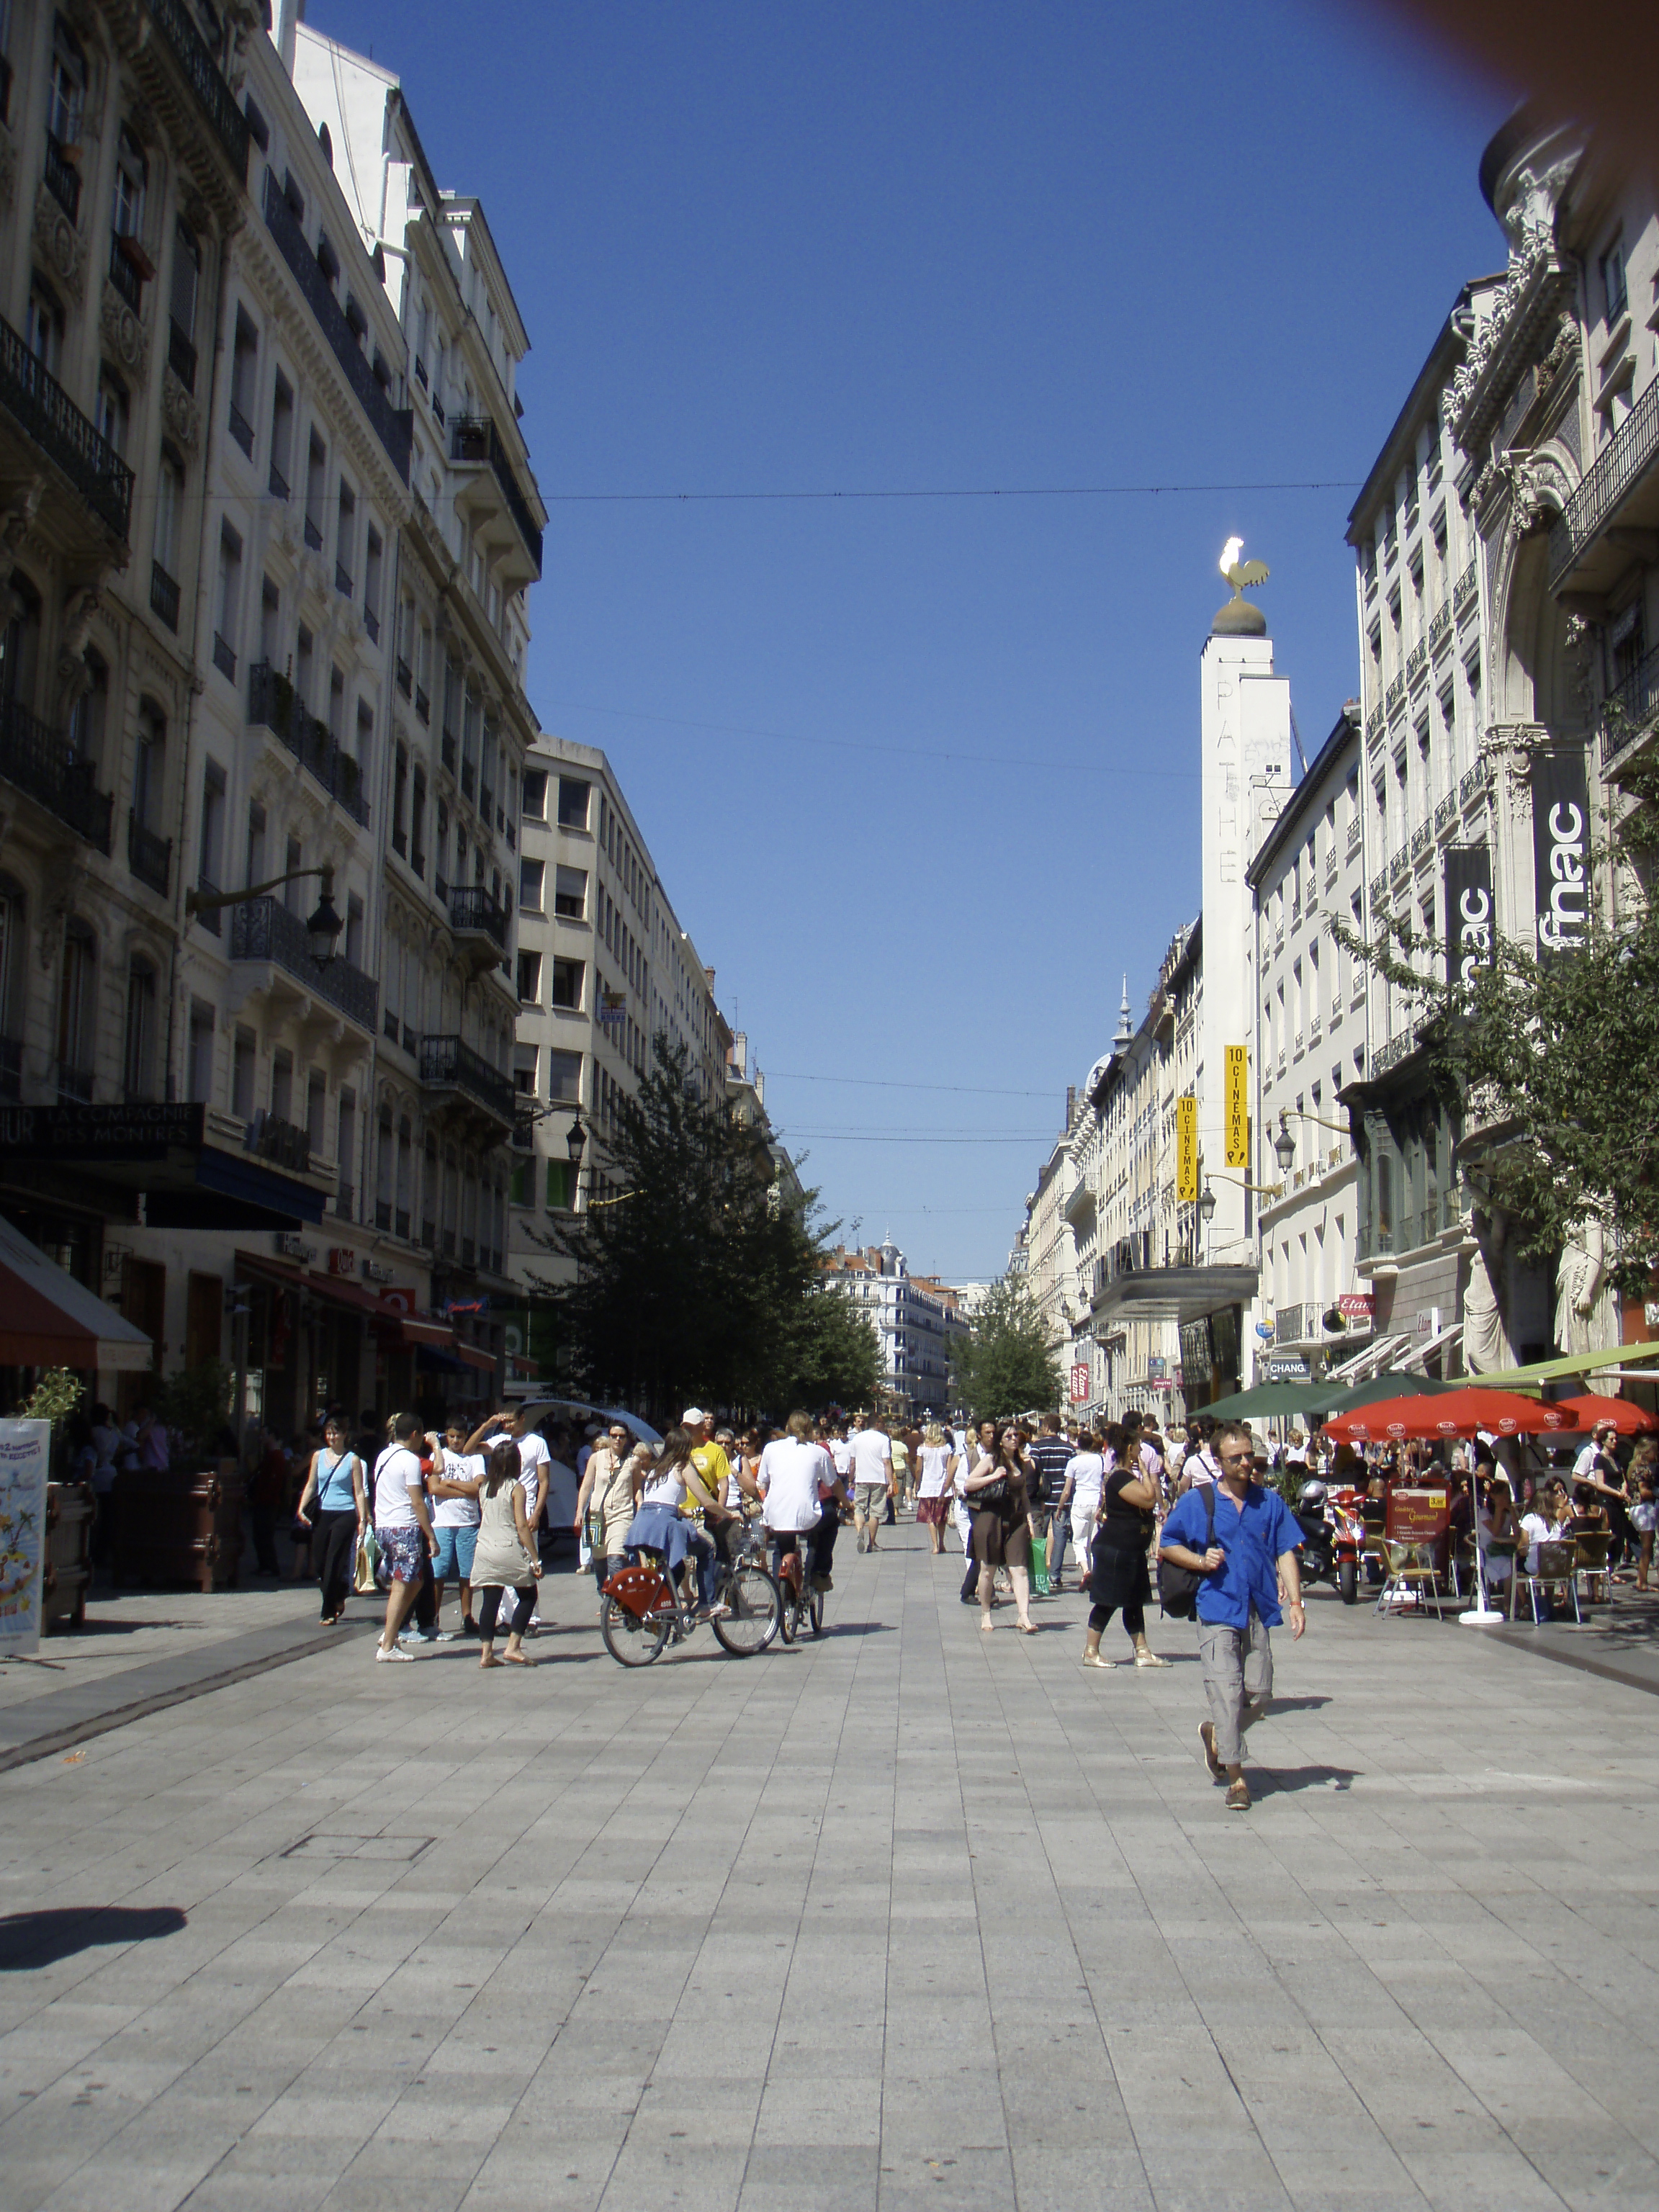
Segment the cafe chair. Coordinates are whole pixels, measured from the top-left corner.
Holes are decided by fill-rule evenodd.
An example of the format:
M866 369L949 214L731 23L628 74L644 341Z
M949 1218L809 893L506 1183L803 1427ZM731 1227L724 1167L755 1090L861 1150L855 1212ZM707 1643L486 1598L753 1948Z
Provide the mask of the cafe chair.
M1579 1602L1577 1539L1541 1540L1537 1547L1537 1567L1528 1571L1524 1552L1518 1553L1512 1586L1510 1617L1513 1621L1521 1589L1524 1586L1529 1599L1534 1626L1540 1624L1539 1590L1563 1589L1571 1595L1574 1621L1581 1626L1583 1618Z
M1573 1540L1577 1574L1585 1579L1585 1601L1590 1603L1607 1602L1608 1595L1608 1558L1612 1539L1610 1531L1592 1529L1576 1532Z
M1419 1608L1431 1602L1438 1615L1442 1604L1435 1543L1385 1540L1383 1547L1388 1572L1375 1609L1380 1613L1386 1606L1407 1602Z

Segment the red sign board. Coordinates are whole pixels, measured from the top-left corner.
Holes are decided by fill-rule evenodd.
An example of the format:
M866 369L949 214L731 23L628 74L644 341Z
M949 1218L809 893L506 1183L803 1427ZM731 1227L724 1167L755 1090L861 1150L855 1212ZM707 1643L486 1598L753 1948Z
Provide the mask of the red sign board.
M1086 1402L1090 1395L1090 1368L1086 1361L1072 1364L1070 1377L1070 1401L1074 1404Z
M352 1248L329 1248L327 1255L328 1273L336 1276L352 1276L356 1273L356 1254Z
M1345 1319L1374 1319L1376 1303L1374 1293L1340 1293L1335 1303Z
M1395 1487L1389 1492L1385 1527L1388 1539L1397 1542L1426 1544L1437 1542L1447 1531L1449 1512L1449 1492L1443 1487L1411 1489Z

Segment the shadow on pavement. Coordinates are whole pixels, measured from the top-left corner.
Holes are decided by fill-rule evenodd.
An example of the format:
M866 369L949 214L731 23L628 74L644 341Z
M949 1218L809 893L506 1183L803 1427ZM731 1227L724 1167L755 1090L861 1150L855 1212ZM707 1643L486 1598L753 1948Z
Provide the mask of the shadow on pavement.
M1307 1790L1331 1787L1342 1793L1350 1789L1359 1771L1342 1769L1323 1765L1300 1767L1260 1769L1260 1781L1253 1775L1252 1782L1256 1796L1287 1794Z
M178 1907L46 1909L0 1917L0 1971L27 1971L49 1966L91 1948L147 1941L178 1932L187 1925L186 1914Z

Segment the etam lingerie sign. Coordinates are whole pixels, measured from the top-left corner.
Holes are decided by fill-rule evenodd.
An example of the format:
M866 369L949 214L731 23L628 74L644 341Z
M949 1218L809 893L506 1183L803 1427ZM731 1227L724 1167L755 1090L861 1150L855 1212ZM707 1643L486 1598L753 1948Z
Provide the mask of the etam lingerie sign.
M1535 940L1540 963L1578 948L1584 941L1589 894L1589 809L1584 750L1577 748L1535 751L1531 763L1531 790L1534 831Z

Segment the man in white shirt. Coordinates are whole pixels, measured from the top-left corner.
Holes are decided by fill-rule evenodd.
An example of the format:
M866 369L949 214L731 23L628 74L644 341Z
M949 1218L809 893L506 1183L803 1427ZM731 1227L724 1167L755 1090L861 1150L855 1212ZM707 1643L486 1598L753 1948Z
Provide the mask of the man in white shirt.
M789 1416L785 1435L767 1443L761 1455L756 1480L763 1498L764 1522L774 1540L774 1572L781 1572L782 1559L798 1548L798 1537L810 1531L808 1571L814 1585L829 1586L829 1567L819 1535L826 1525L836 1523L833 1503L826 1510L826 1501L839 1500L842 1490L830 1454L813 1441L811 1415L799 1410Z
M892 1494L891 1450L889 1438L878 1423L857 1431L851 1439L854 1496L854 1523L858 1534L858 1550L873 1552L878 1548L876 1534L884 1515L889 1497Z
M453 1577L458 1581L463 1612L462 1634L476 1637L478 1626L473 1618L470 1579L481 1514L477 1486L484 1474L483 1455L464 1453L464 1432L458 1424L450 1424L442 1438L430 1437L442 1473L434 1472L428 1486L433 1503L431 1519L438 1543L432 1561L434 1586L434 1629L441 1629L442 1605L447 1581Z
M409 1661L410 1655L398 1644L398 1631L414 1601L428 1554L435 1554L437 1545L428 1510L420 1460L416 1448L421 1436L417 1417L406 1412L396 1417L392 1443L380 1455L374 1474L374 1517L375 1538L389 1581L385 1625L376 1648L376 1661Z
M850 1486L853 1462L852 1447L848 1437L846 1424L839 1421L835 1424L827 1446L837 1474L845 1486Z

